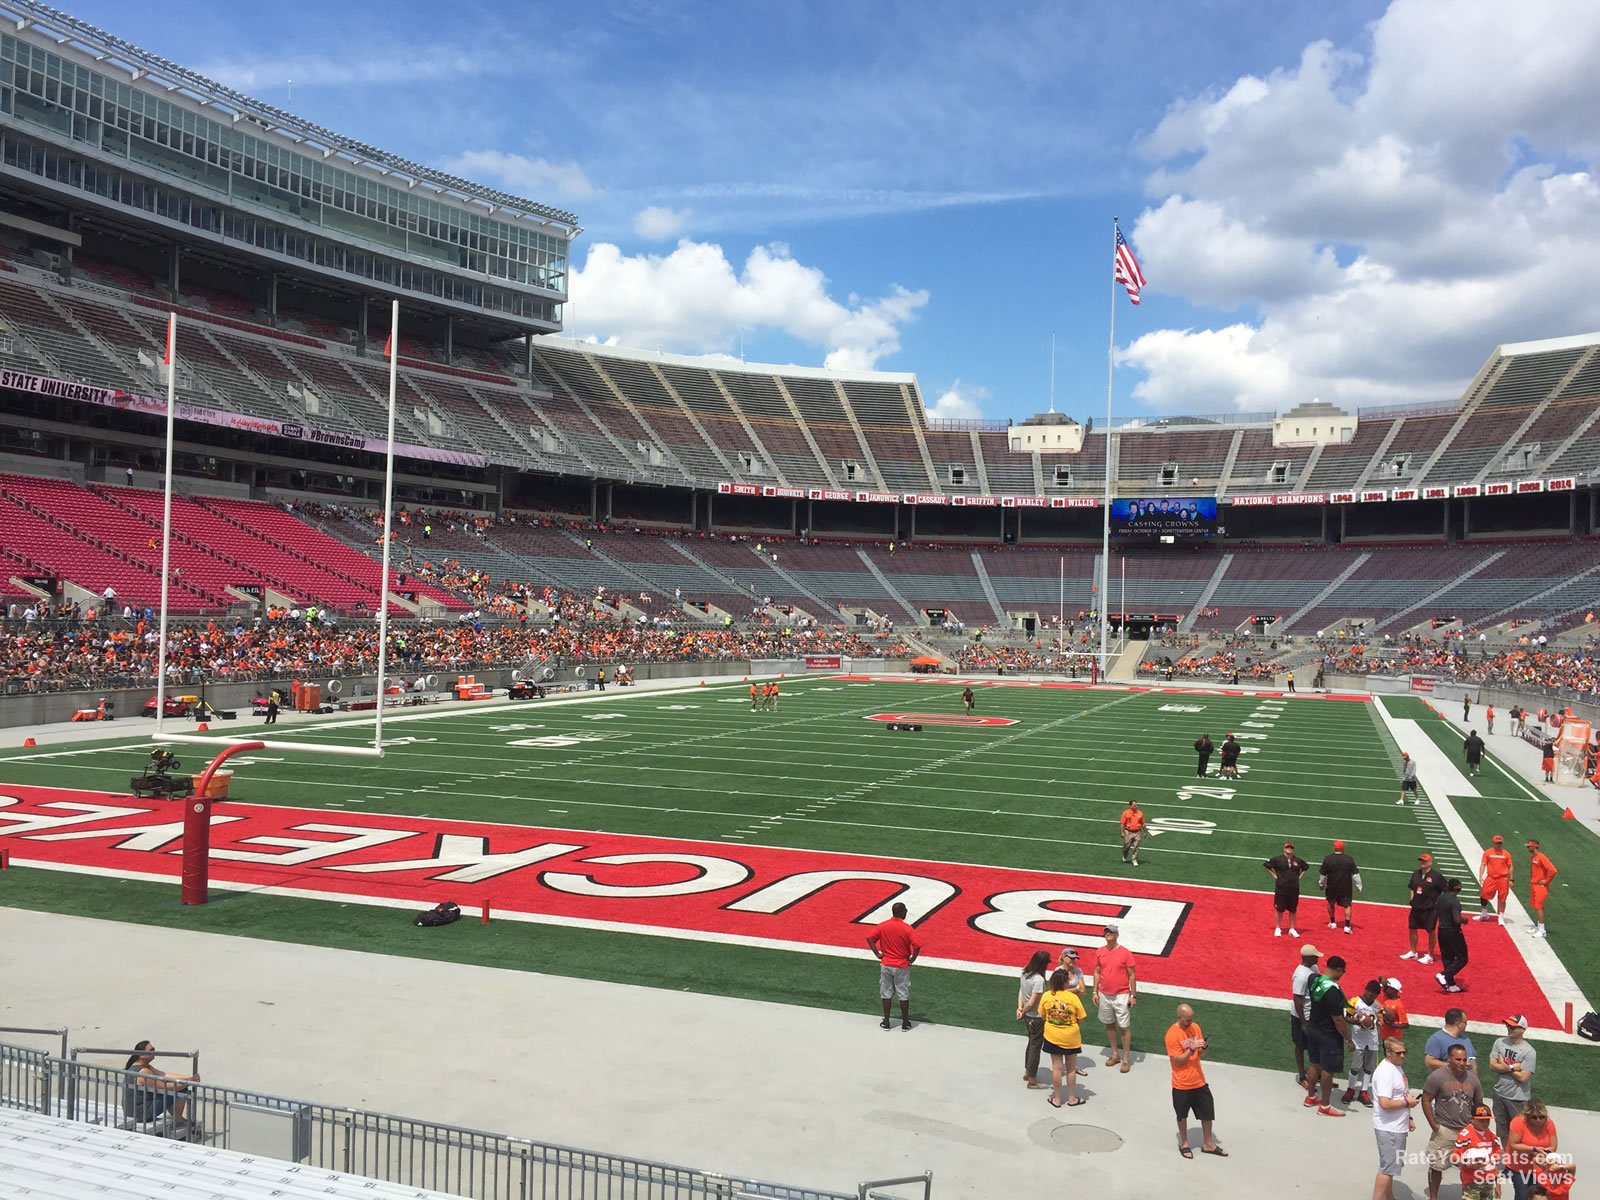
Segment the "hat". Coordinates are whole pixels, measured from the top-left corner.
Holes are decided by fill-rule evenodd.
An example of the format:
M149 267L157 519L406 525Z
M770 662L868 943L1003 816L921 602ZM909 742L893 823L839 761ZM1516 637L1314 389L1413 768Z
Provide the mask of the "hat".
M1433 856L1429 853L1424 852L1418 856L1418 862L1430 862L1433 860Z
M1410 757L1409 752L1402 752L1402 759L1409 759Z
M1475 1107L1472 1112L1472 1120L1491 1120L1493 1116L1491 1108L1486 1105L1480 1104Z
M1527 1029L1529 1024L1526 1016L1518 1014L1507 1015L1504 1021L1505 1026Z
M1106 924L1103 929L1103 934L1119 934L1119 926L1115 924Z
M1345 842L1342 840L1335 840L1333 843L1333 849L1337 851L1341 851L1345 849Z
M1492 842L1496 844L1500 844L1504 842L1503 836L1497 834L1492 837Z
M1401 983L1397 978L1390 977L1383 980L1384 987L1397 993L1403 989Z
M1061 961L1069 961L1076 962L1079 958L1079 953L1076 949L1070 948L1066 948L1062 950Z
M1302 957L1320 958L1321 954L1320 950L1312 944L1308 943L1301 946L1300 953Z
M1540 846L1540 842L1536 839L1531 839L1526 842L1526 848L1533 849L1538 849Z
M1287 850L1291 850L1295 848L1295 844L1291 841L1287 841L1283 844L1283 848Z

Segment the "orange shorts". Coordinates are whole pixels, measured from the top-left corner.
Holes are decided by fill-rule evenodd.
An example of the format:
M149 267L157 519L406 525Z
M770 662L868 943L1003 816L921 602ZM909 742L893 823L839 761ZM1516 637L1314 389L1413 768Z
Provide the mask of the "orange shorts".
M1548 893L1548 885L1540 884L1530 885L1530 903L1533 908L1541 910L1545 907Z
M1483 883L1480 892L1481 897L1485 900L1494 900L1503 903L1509 892L1509 880L1503 877L1491 877Z

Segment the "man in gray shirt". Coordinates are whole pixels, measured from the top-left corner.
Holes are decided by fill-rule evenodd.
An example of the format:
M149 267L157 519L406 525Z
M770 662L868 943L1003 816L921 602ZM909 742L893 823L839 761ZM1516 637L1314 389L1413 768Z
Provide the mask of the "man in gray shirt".
M1503 1145L1508 1144L1510 1120L1521 1113L1531 1096L1531 1081L1536 1069L1537 1049L1525 1039L1527 1020L1525 1016L1515 1014L1505 1017L1507 1035L1494 1040L1489 1059L1489 1066L1495 1077L1492 1086L1492 1106L1498 1134Z
M1428 1164L1428 1200L1437 1200L1444 1170L1449 1166L1457 1137L1471 1121L1473 1109L1483 1102L1483 1091L1477 1075L1469 1065L1465 1045L1455 1044L1450 1047L1445 1065L1431 1072L1423 1086L1420 1108L1432 1132L1425 1154Z
M1399 798L1396 802L1397 806L1405 804L1408 794L1413 805L1419 805L1417 766L1414 759L1407 753L1402 753L1403 763Z

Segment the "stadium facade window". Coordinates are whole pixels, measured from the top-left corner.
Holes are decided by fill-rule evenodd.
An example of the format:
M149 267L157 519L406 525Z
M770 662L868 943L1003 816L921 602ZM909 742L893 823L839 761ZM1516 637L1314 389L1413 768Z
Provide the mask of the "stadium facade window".
M344 244L352 240L431 262L444 271L457 270L546 292L544 311L557 311L566 294L567 238L445 202L426 193L382 183L319 157L305 155L248 132L250 118L226 125L76 64L10 35L0 35L0 109L21 122L84 145L90 153L117 158L213 193L210 203L241 203L271 210L312 230L325 229ZM115 170L106 165L80 159L75 170ZM483 305L522 316L519 304Z

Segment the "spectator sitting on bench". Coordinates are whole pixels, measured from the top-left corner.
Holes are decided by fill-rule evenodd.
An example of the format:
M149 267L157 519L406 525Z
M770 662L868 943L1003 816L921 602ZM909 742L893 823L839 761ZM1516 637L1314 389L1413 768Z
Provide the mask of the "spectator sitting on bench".
M158 1120L170 1110L177 1122L184 1121L187 1102L188 1083L199 1081L199 1075L175 1075L166 1073L153 1064L155 1046L148 1040L140 1040L123 1069L137 1072L137 1078L128 1082L125 1105L126 1115L142 1123Z

